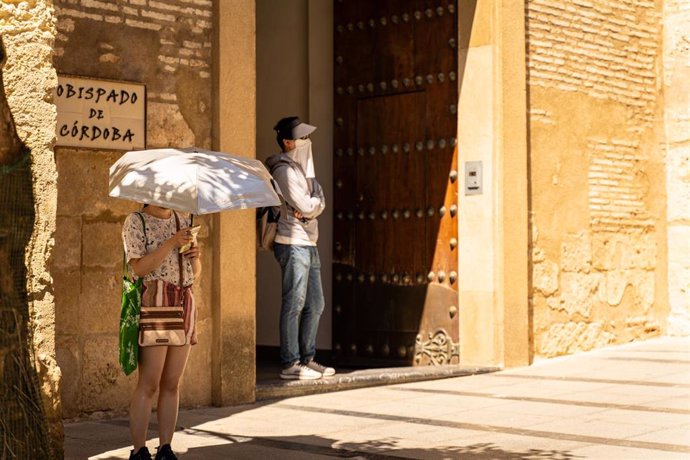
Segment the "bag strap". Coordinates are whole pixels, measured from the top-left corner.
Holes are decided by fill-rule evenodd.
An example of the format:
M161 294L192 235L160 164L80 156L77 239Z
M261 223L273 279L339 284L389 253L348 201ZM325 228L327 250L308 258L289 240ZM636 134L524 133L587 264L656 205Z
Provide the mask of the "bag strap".
M179 275L179 286L181 290L184 287L183 282L183 258L182 254L178 252ZM178 215L176 211L173 211L175 217L176 225L176 231L179 232L180 230L180 221Z
M142 223L142 226L144 238L144 243L145 251L147 246L148 242L148 241L146 233L146 228L145 221L141 212L138 211L134 213L139 216L139 217ZM123 276L127 276L129 274L127 270L127 265L126 254L124 248L123 249Z
M273 171L282 163L289 167L299 171L304 179L310 192L312 192L312 186L309 180L306 176L306 174L304 170L300 164L292 159L288 155L282 154L286 156L280 157L280 159L274 166L269 173L273 174Z
M282 164L289 168L299 171L305 181L305 182L310 193L312 193L313 189L312 185L307 177L305 172L301 165L287 156L283 156L269 171L271 175ZM283 196L279 195L279 199L284 202L288 210L297 210L297 208L291 205ZM273 186L275 190L275 185L272 183ZM273 183L274 179L271 179Z

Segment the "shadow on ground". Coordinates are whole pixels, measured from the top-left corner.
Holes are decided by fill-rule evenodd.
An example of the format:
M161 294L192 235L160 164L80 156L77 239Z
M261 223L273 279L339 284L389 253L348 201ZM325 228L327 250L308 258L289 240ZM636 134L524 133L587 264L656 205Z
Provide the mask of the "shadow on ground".
M196 427L272 403L265 401L250 405L211 409L213 413L209 414L207 409L202 412L191 410L180 414L180 426L177 436L198 437L200 446L191 446L179 457L185 460L210 459L255 460L259 459L312 460L335 458L378 460L413 459L428 459L432 460L451 459L483 460L496 459L518 459L528 460L545 459L562 460L582 458L566 450L544 450L540 449L506 450L493 443L476 443L464 445L447 445L450 441L442 441L433 447L405 447L410 444L403 438L392 437L356 442L345 442L318 435L276 436L267 437L235 435ZM78 429L66 425L65 459L97 457L99 460L127 458L121 454L108 456L103 453L122 449L129 444L128 420L124 419L80 422ZM154 413L149 432L149 439L157 439L157 427ZM94 430L98 433L98 443L92 443Z
M302 460L332 458L380 460L411 459L457 459L478 460L501 459L546 459L561 460L582 458L567 451L531 449L521 451L505 450L492 443L478 443L461 446L443 446L424 448L406 448L400 446L402 439L390 438L360 442L341 442L320 436L269 437L271 438L234 436L222 433L201 431L205 434L224 439L228 443L220 445L192 448L184 455L184 459L224 458L242 460L252 460L260 458L298 459ZM202 430L189 430L188 434L192 432Z

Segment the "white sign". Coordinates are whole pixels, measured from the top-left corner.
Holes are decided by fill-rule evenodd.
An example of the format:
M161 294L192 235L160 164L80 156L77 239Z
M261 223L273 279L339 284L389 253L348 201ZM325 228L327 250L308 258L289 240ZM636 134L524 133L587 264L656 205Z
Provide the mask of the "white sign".
M57 146L65 146L123 150L145 149L146 145L146 87L142 84L91 79L60 75L58 79L58 85L54 92L57 109Z

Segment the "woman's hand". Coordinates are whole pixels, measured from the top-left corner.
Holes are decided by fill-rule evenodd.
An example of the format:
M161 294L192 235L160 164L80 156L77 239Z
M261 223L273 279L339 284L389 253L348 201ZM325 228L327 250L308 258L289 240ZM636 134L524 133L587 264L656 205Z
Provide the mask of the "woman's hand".
M190 228L184 228L175 233L168 241L171 241L174 247L175 248L179 248L183 246L192 242L194 238L191 233Z
M190 249L182 253L182 255L192 260L200 258L201 252L200 248L197 244L193 244Z
M193 243L190 249L181 254L188 259L191 264L193 275L194 273L194 281L200 276L201 270L201 264L200 260L201 252L200 247L197 243Z
M299 220L303 219L304 216L303 215L300 211L296 210L294 210L293 213L294 217L298 219Z

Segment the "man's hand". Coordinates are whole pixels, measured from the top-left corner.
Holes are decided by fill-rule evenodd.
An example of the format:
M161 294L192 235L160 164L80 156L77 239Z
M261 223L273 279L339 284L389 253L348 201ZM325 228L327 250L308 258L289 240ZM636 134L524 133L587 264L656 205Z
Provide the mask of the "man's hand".
M302 213L297 210L294 210L293 213L294 217L300 220L302 220L304 216L303 215Z

